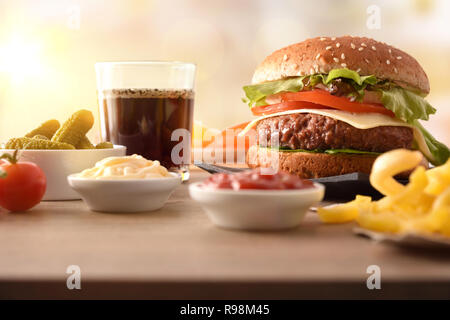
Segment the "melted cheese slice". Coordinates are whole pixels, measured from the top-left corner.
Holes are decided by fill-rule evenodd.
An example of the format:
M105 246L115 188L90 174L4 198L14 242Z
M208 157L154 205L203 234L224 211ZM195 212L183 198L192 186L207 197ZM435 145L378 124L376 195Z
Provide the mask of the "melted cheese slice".
M277 116L301 113L310 113L330 117L345 122L354 127L360 129L368 129L381 126L403 126L412 128L414 133L414 138L417 144L418 148L431 162L434 158L431 153L420 130L413 126L405 122L395 118L390 117L386 115L374 113L352 113L344 111L336 110L312 109L300 109L298 110L292 110L281 112L259 117L250 122L239 134L239 136L244 135L262 120L268 118Z

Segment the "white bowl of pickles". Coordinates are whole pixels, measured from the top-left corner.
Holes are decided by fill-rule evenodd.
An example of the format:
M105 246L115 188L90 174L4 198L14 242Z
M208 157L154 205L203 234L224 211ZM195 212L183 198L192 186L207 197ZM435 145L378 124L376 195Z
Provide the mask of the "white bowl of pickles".
M116 156L124 156L126 152L126 147L118 145L113 145L108 142L102 142L96 145L92 144L85 134L93 127L94 119L92 113L87 110L80 110L75 113L65 122L61 125L57 120L50 120L45 122L35 129L29 132L23 137L9 139L2 147L1 153L13 153L18 150L19 161L27 161L35 163L44 171L47 181L47 187L44 195L43 200L73 200L80 199L79 194L74 191L69 185L67 181L67 176L93 166L97 162L107 157Z

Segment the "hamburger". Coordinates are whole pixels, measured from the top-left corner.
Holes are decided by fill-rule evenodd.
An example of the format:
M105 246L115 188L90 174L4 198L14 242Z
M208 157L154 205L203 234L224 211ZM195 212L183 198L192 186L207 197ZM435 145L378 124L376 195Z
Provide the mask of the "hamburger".
M251 130L256 130L257 142L248 149L246 160L250 167L273 167L274 159L281 170L295 174L302 178L316 178L357 172L370 173L373 162L379 154L397 148L418 149L433 166L443 164L450 156L449 148L437 140L420 124L420 120L426 120L437 111L424 98L430 91L429 81L422 67L412 56L392 46L364 37L343 36L339 37L316 37L281 49L271 54L256 68L251 85L244 86L246 101L257 118L250 122L239 135L245 135Z

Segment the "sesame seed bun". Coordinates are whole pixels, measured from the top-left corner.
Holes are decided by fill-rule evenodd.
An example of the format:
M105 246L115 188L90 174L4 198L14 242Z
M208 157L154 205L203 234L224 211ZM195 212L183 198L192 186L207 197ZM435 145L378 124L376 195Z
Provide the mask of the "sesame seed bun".
M429 93L430 87L428 77L418 62L411 56L403 51L381 42L365 37L358 37L344 36L335 38L325 37L318 37L294 44L276 51L270 55L257 67L252 80L253 84L282 79L288 77L307 75L318 73L328 74L330 70L338 68L346 68L357 71L361 75L374 75L380 79L387 79L395 82L401 86L417 90L425 94Z
M246 161L250 168L265 167L273 167L273 159L278 159L278 169L298 176L298 177L307 179L334 176L357 172L370 174L373 163L377 156L367 155L339 154L331 155L323 153L293 152L287 152L265 149L263 153L257 145L254 145L249 148ZM396 177L403 178L408 177L412 170L401 173ZM428 169L429 165L424 157L420 165Z

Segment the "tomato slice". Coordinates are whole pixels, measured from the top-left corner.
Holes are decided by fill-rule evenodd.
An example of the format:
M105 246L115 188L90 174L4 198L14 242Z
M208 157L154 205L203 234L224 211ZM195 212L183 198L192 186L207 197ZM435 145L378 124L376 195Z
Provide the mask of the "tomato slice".
M385 108L382 104L369 103L351 102L348 98L344 97L340 97L332 95L324 90L316 89L311 91L289 92L282 95L282 100L288 102L294 101L309 102L336 109L350 112L365 113L378 113L387 115L393 117L396 115L393 112Z
M329 107L318 104L310 102L304 101L287 101L276 104L261 106L253 107L251 110L254 116L261 116L289 110L304 109L325 109Z

